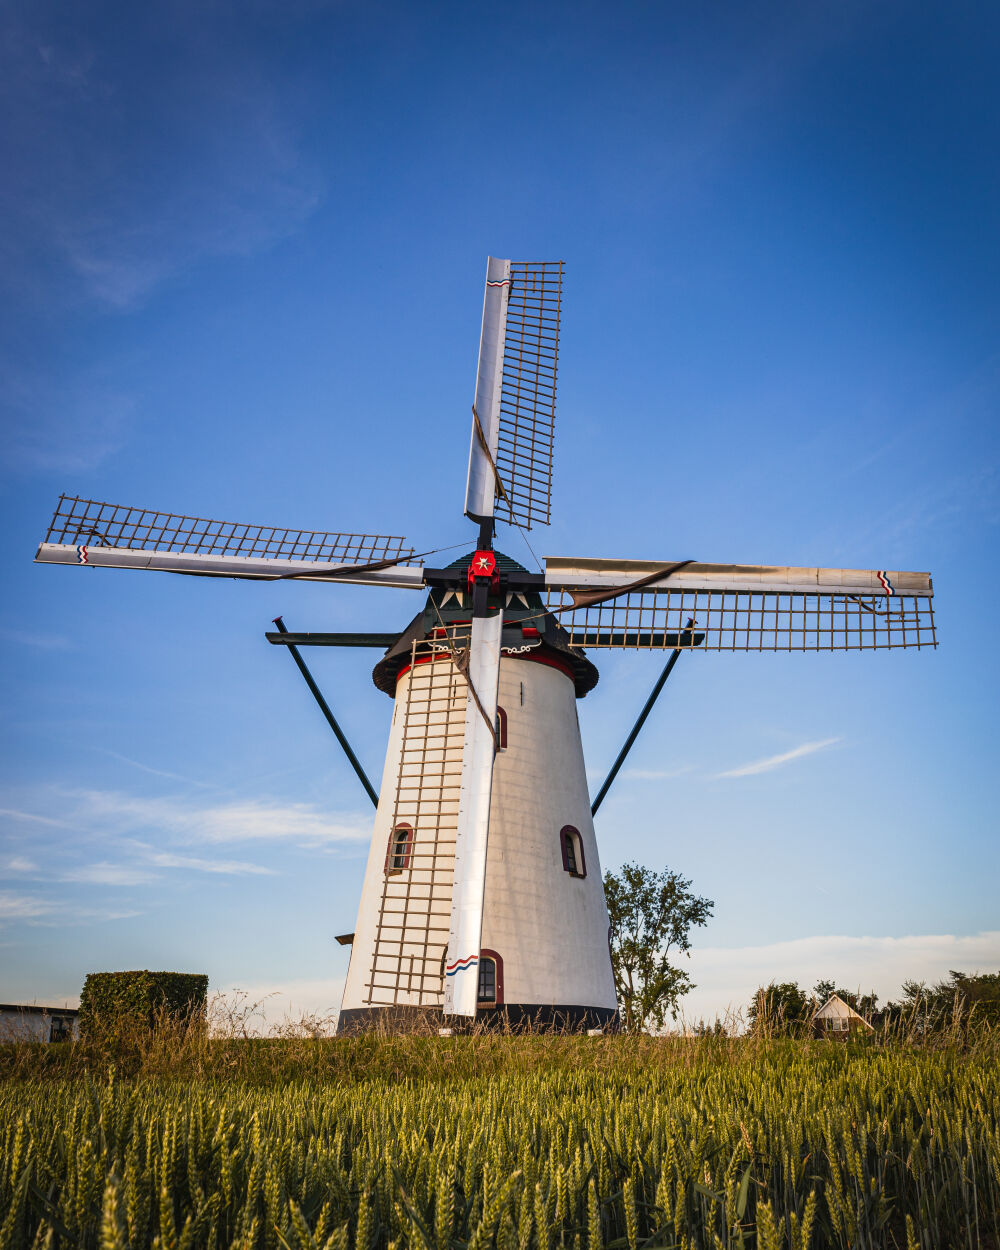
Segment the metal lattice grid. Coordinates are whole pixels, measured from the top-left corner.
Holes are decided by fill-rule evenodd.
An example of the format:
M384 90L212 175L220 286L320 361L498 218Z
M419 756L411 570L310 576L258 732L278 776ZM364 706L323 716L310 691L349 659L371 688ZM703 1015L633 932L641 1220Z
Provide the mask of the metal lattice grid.
M448 642L413 642L404 704L400 763L389 841L401 825L412 829L407 866L394 872L387 860L366 1000L371 1005L443 1006L444 963L449 937L468 687L453 659Z
M550 523L551 493L557 366L561 307L563 261L553 262L511 262L511 289L508 297L496 463L508 497L496 500L500 516L531 529L532 522Z
M112 504L62 495L49 527L45 542L78 545L338 563L372 563L387 559L407 559L413 550L402 537L362 534L318 532L226 522Z
M865 650L937 646L932 601L929 597L780 594L692 590L636 591L609 603L572 610L572 599L567 591L549 591L548 607L560 610L559 623L570 632L572 645L599 648L663 650L675 648L714 651L794 651Z

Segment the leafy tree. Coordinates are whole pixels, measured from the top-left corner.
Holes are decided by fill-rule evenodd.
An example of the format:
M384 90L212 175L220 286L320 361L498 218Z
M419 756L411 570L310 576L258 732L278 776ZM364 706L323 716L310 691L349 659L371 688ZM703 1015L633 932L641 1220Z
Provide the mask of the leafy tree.
M610 945L617 995L624 1028L631 1032L662 1029L668 1014L676 1019L679 999L693 987L689 974L669 961L670 951L687 952L690 948L690 928L705 925L712 914L715 902L692 893L690 880L671 870L657 872L633 862L623 865L618 874L606 872L604 884L610 922Z
M1000 1024L1000 973L965 974L952 970L949 974L949 981L938 988L953 995L960 995L966 1005L965 1009L971 1015L994 1025Z
M948 978L931 987L925 983L912 980L903 982L901 1000L887 1004L883 1017L885 1023L898 1023L917 1028L923 1032L932 1032L955 1026L986 1024L994 1027L1000 1024L1000 972L967 974L951 969Z
M800 1035L810 1024L817 1005L814 999L795 982L772 983L765 987L759 987L748 1007L750 1032L768 1035Z
M812 989L821 1006L825 1004L834 993L839 993L835 987L835 982L832 980L819 980Z

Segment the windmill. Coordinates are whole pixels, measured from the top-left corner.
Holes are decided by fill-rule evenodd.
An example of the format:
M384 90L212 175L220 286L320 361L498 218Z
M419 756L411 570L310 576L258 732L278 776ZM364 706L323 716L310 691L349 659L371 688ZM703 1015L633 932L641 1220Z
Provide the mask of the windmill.
M291 652L377 808L355 933L337 939L353 945L339 1025L346 1032L378 1020L405 1027L417 1020L466 1020L495 1013L508 1021L606 1026L615 1019L616 999L608 946L608 921L592 818L679 655L685 651L833 651L936 646L930 575L924 573L601 558L549 558L533 573L493 547L497 522L524 528L550 521L553 440L563 264L488 259L464 512L478 528L477 549L443 567L433 567L399 536L314 532L217 522L63 496L35 560L92 567L139 568L216 577L304 580L407 588L424 592L425 604L402 634L289 633L280 617L267 639ZM575 703L598 682L588 649L666 651L670 658L595 802L590 802ZM303 645L378 647L386 652L374 669L375 685L395 699L381 788L373 788L300 655Z

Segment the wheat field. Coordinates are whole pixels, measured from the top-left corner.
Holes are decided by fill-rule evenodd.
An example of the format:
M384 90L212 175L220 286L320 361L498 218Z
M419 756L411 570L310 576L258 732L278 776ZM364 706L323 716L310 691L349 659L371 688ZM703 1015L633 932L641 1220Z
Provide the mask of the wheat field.
M304 1075L278 1048L250 1069L233 1041L187 1072L152 1074L140 1064L128 1073L79 1054L72 1072L34 1058L8 1062L0 1094L0 1250L67 1246L119 1250L244 1247L248 1250L487 1250L588 1250L651 1247L907 1247L1000 1247L1000 1080L995 1047L850 1047L828 1042L553 1038L424 1038L296 1042L314 1067Z

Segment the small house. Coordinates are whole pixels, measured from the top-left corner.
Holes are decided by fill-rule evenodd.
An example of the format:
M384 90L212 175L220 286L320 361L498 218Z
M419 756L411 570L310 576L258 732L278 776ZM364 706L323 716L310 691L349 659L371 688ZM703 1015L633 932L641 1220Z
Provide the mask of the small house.
M873 1032L872 1026L855 1010L837 994L833 994L824 1005L815 1012L812 1022L816 1036L837 1039L845 1039L853 1032L861 1031Z
M49 1007L34 1005L0 1004L0 1043L25 1042L55 1042L73 1040L78 1036L78 1009L65 1007Z

